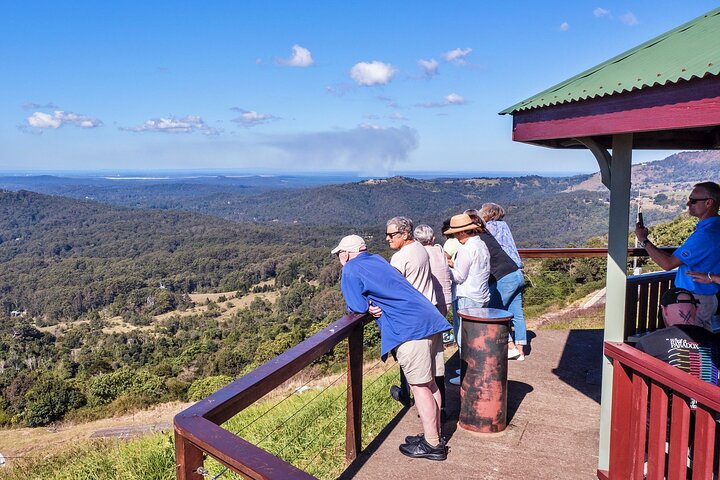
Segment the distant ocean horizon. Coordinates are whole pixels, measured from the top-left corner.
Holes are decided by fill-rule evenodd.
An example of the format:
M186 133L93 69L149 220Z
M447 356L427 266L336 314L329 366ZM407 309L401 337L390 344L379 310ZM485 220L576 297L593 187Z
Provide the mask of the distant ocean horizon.
M11 177L26 177L49 176L71 178L100 178L110 180L156 181L221 177L240 179L264 177L273 178L284 177L321 178L325 180L346 181L352 182L375 178L390 178L396 176L400 176L418 179L453 178L475 178L479 177L500 178L532 176L551 177L569 177L593 174L597 172L581 171L551 172L539 171L397 171L379 175L369 175L357 172L341 171L288 171L266 170L232 169L199 169L177 170L164 169L152 170L139 170L135 169L123 170L96 169L98 170L0 170L0 176Z

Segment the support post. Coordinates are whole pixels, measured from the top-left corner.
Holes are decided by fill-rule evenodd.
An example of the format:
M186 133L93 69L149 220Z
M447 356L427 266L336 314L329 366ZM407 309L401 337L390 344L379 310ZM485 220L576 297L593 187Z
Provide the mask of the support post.
M349 464L356 459L361 449L362 402L363 360L363 324L361 321L354 329L348 338L347 373L347 393L346 416L346 463Z
M612 158L610 166L610 202L606 297L604 340L612 342L624 342L624 327L625 301L627 278L628 221L629 217L631 184L632 134L613 135ZM611 418L613 367L610 358L604 355L603 360L599 452L598 469L607 471L609 467L610 428Z
M203 476L197 471L203 467L204 460L203 452L176 431L175 433L176 475L177 480L202 480Z

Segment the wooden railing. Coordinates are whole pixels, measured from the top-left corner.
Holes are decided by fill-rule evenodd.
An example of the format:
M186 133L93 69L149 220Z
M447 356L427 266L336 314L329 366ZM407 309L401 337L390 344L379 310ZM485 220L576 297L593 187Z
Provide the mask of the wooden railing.
M313 479L314 477L232 433L224 429L220 425L267 394L344 340L348 338L347 374L346 459L351 462L360 451L363 353L363 325L368 320L367 315L349 314L297 345L177 415L174 420L177 469L177 478L183 480L199 480L203 478L203 457L205 452L233 471L251 479Z
M365 316L355 314L346 316L304 341L177 415L174 420L177 478L181 480L199 480L203 478L203 460L206 453L231 470L251 479L310 479L314 477L221 427L223 423L257 401L344 340L348 338L346 433L346 461L351 462L360 452L362 400L363 325L370 319ZM519 251L523 258L582 258L607 256L607 249L601 248L564 249L523 249ZM647 255L644 249L628 249L628 255L643 256Z
M646 478L654 480L691 478L695 480L708 480L713 478L713 472L718 475L718 425L716 417L720 411L720 388L705 382L636 349L630 345L605 342L605 353L614 363L613 376L609 471L597 471L600 478L629 480ZM697 408L691 411L690 399L697 401Z
M658 311L662 294L674 285L675 271L663 272L665 271L632 276L628 277L626 288L624 334L626 340L664 327L658 315Z

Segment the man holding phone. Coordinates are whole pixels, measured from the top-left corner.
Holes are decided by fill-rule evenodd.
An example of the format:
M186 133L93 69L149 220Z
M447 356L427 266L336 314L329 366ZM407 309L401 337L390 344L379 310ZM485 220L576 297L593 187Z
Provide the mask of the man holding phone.
M717 210L720 205L720 186L713 182L703 182L695 185L686 203L689 215L699 219L695 230L681 246L672 254L662 251L648 239L649 230L642 224L641 216L635 230L640 247L645 248L651 259L665 270L678 269L674 283L676 287L683 288L691 292L699 302L697 318L707 330L711 330L711 318L718 308L717 294L720 289L720 284L695 282L686 272L693 271L720 273L720 217Z

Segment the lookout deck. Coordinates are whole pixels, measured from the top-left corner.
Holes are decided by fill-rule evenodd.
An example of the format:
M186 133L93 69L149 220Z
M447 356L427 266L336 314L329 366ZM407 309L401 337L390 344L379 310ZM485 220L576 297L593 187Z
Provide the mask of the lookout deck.
M490 436L472 433L457 427L459 404L459 386L447 385L449 417L443 427L449 448L448 458L445 462L411 459L399 454L398 447L406 435L423 431L414 407L402 411L398 416L343 475L342 479L409 479L413 478L510 480L515 479L596 479L599 428L602 350L602 330L567 330L561 331L540 331L530 337L531 351L524 362L509 362L508 427L503 433ZM448 371L455 370L459 362L456 354L448 361Z

